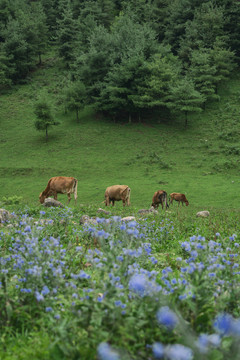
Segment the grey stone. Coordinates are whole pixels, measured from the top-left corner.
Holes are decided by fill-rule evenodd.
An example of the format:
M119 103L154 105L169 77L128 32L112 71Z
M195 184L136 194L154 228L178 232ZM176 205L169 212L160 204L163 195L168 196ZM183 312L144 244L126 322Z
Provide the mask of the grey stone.
M4 209L0 209L0 223L3 223L9 220L11 220L9 219L13 217L12 216L9 211L8 211Z
M96 211L99 213L103 213L107 215L111 214L110 213L110 211L107 211L101 208L100 208Z
M140 214L149 214L153 213L154 214L158 214L158 210L157 210L152 207L149 209L141 209L137 212Z
M48 207L59 207L63 208L65 206L62 203L54 199L50 198L46 198L44 201L43 206Z
M209 211L201 211L196 214L198 218L199 217L208 217L210 215Z
M93 225L97 224L97 223L96 219L91 218L87 215L83 215L80 219L79 223L83 225L84 224L95 224Z
M125 217L120 220L122 221L134 221L137 219L133 216L127 216L129 217Z

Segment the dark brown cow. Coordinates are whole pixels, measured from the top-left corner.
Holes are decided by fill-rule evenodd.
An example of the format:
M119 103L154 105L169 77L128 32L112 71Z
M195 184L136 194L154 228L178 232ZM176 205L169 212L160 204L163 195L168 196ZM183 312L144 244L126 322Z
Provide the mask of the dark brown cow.
M114 185L107 188L105 192L105 204L106 206L110 205L111 202L113 207L115 202L115 201L119 201L122 200L123 204L124 207L126 203L129 207L130 204L130 194L131 190L129 186L125 185Z
M177 201L178 202L178 206L179 206L181 201L182 205L183 207L183 203L185 203L187 207L189 204L188 200L187 200L185 195L181 193L171 193L170 196L170 204L172 204L173 200Z
M159 190L155 192L152 199L152 205L154 208L158 208L160 203L162 207L162 209L164 209L164 204L165 206L166 210L168 206L167 201L167 195L166 191L163 190Z
M70 202L71 198L71 194L74 194L75 203L76 205L77 195L77 187L78 181L77 179L73 177L69 177L57 176L58 177L53 177L49 180L46 188L39 196L40 203L44 203L44 200L48 197L53 195L55 200L57 200L57 194L67 194L68 198L68 203Z

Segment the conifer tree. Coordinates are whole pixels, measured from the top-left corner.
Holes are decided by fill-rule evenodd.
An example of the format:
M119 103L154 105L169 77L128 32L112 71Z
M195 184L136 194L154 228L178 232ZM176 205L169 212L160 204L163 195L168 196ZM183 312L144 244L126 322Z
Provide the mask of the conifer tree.
M46 141L48 141L48 131L49 127L58 125L60 123L57 121L55 121L52 115L51 107L50 106L46 101L42 100L35 104L34 110L35 116L36 114L37 119L34 124L36 129L40 131L45 131Z
M75 19L73 19L73 16L71 8L68 2L67 4L63 11L62 18L61 20L58 20L59 29L58 32L58 40L59 48L58 46L59 55L62 57L67 68L69 68L71 63L72 63L74 56L74 49L76 41L77 35L77 23Z
M215 65L211 60L209 49L202 48L201 50L195 50L191 52L190 65L188 71L188 79L194 79L195 84L195 88L207 99L219 99L219 97L216 93L216 77L217 69Z
M185 118L185 127L187 127L188 121L188 114L190 113L199 112L203 111L201 107L205 100L204 96L200 94L196 89L195 91L194 83L190 80L186 78L181 78L177 83L172 85L169 99L168 106L172 112L176 113L180 113L184 114Z
M69 84L69 85L65 91L64 98L64 102L66 109L75 111L76 113L76 117L77 123L79 120L79 111L84 107L86 100L86 90L84 84L81 82L77 81Z

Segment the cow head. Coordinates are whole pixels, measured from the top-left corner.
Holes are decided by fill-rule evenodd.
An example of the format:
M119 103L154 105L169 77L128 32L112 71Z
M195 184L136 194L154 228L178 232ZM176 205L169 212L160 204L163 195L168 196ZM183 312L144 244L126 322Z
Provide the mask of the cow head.
M47 196L44 196L42 192L41 192L39 196L39 200L41 204L43 204L46 197Z
M187 207L189 204L189 202L187 201L185 203Z

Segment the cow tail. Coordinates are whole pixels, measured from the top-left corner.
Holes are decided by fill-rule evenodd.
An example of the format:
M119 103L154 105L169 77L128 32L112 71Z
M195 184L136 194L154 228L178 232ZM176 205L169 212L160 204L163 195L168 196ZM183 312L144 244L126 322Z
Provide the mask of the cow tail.
M76 179L74 179L73 190L75 202L76 205L77 197L77 190L78 180Z

